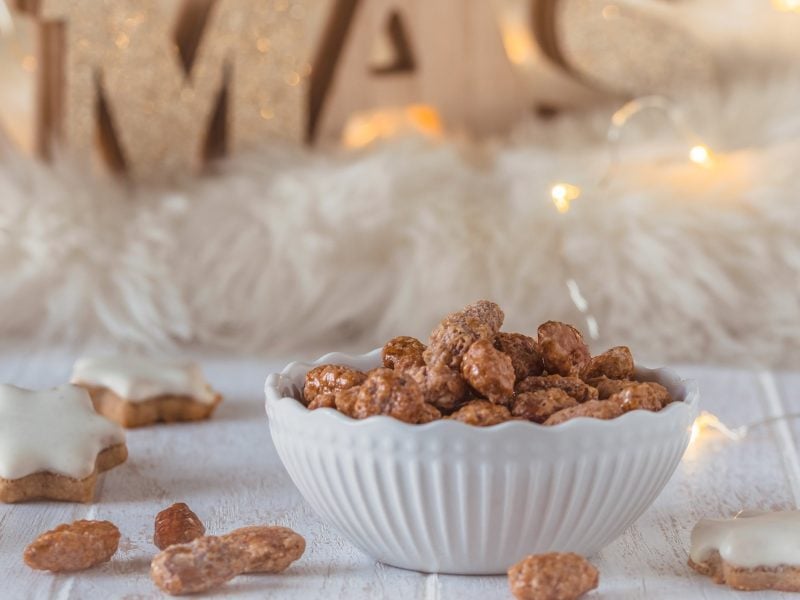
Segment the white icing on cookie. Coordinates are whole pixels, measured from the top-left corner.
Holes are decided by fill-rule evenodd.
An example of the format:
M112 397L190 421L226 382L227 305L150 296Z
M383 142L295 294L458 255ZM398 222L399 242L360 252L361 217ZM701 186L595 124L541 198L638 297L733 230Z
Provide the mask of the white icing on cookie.
M164 395L186 396L205 404L213 403L215 395L196 364L152 359L135 356L120 356L103 358L82 358L75 363L71 380L74 384L107 388L123 399L134 402L147 400Z
M741 513L732 519L722 520L707 519L699 521L692 531L690 557L696 563L705 562L714 551L718 551L723 560L733 565L744 568L775 567L782 565L800 566L800 511L792 511L765 513L747 511Z
M122 428L96 413L86 390L70 385L64 385L47 391L31 391L9 385L0 385L0 479L17 479L34 473L46 471L79 479L89 476L94 470L97 456L102 450L125 441L125 436Z

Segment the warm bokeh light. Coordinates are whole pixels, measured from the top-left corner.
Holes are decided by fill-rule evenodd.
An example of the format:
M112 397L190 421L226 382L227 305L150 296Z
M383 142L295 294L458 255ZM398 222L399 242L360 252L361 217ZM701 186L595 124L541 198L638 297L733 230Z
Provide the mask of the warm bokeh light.
M580 197L581 193L580 187L567 183L561 182L553 185L551 189L551 197L556 208L561 213L565 213L569 211L571 202Z
M706 145L695 145L690 150L689 155L689 159L696 164L707 168L713 165L713 157L711 152Z
M721 421L713 414L703 410L695 420L692 427L689 445L693 445L701 434L707 429L711 429L719 433L732 440L737 441L743 438L745 434L744 428L740 428L736 430L730 428Z
M524 23L513 21L509 19L502 22L502 39L506 53L510 61L516 64L522 64L534 57L536 52L535 47L535 42L529 28Z
M607 20L611 20L617 18L620 14L620 7L614 4L609 4L604 7L601 12L604 19Z
M772 4L775 9L784 12L794 12L800 14L800 0L772 0Z
M435 108L427 105L411 105L404 108L383 109L379 110L354 114L347 122L342 136L344 145L349 148L361 148L377 140L390 138L402 134L415 133L430 137L438 137L442 135L443 129L440 117Z

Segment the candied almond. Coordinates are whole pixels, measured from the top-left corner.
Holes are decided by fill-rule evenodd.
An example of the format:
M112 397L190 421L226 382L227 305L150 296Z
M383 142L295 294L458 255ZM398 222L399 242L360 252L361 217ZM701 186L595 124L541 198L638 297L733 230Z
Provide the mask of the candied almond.
M462 358L472 344L480 339L486 339L493 340L502 325L504 317L503 312L497 304L485 300L481 300L467 306L460 311L447 315L431 334L429 346L423 354L426 365L444 364L452 369L459 371L461 367Z
M350 367L341 365L325 364L311 369L306 375L303 393L306 404L311 403L318 394L333 393L353 387L362 383L367 375Z
M574 600L599 586L599 571L583 557L573 553L553 553L527 556L508 570L508 579L512 595L518 600Z
M615 402L609 401L592 400L573 407L567 408L557 412L547 419L543 424L550 426L559 424L571 419L579 417L587 417L605 420L613 419L622 415L624 410Z
M549 321L539 326L538 331L538 348L546 371L564 376L577 376L585 365L590 359L590 354L581 334L575 327L564 323L553 321Z
M204 591L218 587L243 572L250 563L251 557L244 547L215 536L199 537L186 544L178 544L170 546L156 555L151 562L151 579L162 590L173 595L189 594Z
M608 402L613 402L617 404L623 412L628 412L634 410L640 409L652 411L659 411L667 404L671 402L671 398L669 393L665 387L657 383L651 382L646 382L626 387L622 390L609 398Z
M486 300L479 300L462 308L461 314L464 320L469 323L479 323L486 327L489 331L498 332L502 326L505 314L497 303Z
M305 550L305 539L290 528L278 526L250 526L238 529L220 537L230 545L235 545L247 555L247 563L244 568L243 573L281 573L302 556Z
M540 375L543 370L542 360L537 349L537 343L532 337L519 333L514 333L498 332L495 338L494 344L496 348L511 358L515 373L516 381L519 381L530 375Z
M577 377L566 377L558 375L548 375L544 376L531 376L519 382L514 390L518 393L530 392L547 389L560 389L580 403L598 399L598 393L596 389L590 386Z
M158 513L155 519L153 543L161 550L175 544L187 543L205 534L205 527L199 517L183 502L174 504Z
M63 524L38 536L25 550L23 557L26 564L32 569L64 572L84 570L109 560L117 550L120 538L120 532L114 524L108 521L79 520L69 524Z
M442 418L442 413L434 406L428 403L425 403L421 416L417 423L422 424L428 423Z
M513 395L514 389L515 374L511 358L495 348L491 341L484 339L474 342L464 356L462 364L462 375L472 388L492 402L498 404L509 404Z
M555 388L551 388L529 392L525 392L516 396L510 413L514 416L538 423L542 423L558 411L578 405L577 401L562 390Z
M403 373L415 380L422 390L425 401L442 411L451 411L461 404L468 392L468 385L461 375L442 363L431 365L411 368Z
M407 336L398 336L388 341L384 346L382 350L382 358L383 366L389 368L402 371L412 367L417 367L424 366L423 352L426 348L424 344L415 338Z
M486 400L472 400L446 418L459 421L469 425L486 427L511 420L511 414L505 406L493 403Z
M337 392L334 397L335 408L342 413L348 416L353 416L360 389L360 385L355 387Z
M352 418L361 419L377 415L387 415L408 423L417 423L426 412L423 394L419 385L411 378L387 368L378 368L370 371L362 384L356 387L339 393L336 399L337 408Z
M599 400L606 400L615 394L632 385L636 385L638 382L630 380L624 380L610 379L604 376L603 376L587 380L587 385L594 387L597 391Z
M634 361L630 349L625 346L620 346L609 349L605 352L590 359L586 364L581 371L581 378L585 381L602 376L616 380L623 380L631 378L634 372Z
M317 394L307 407L310 410L315 410L321 408L336 408L336 393L324 393L320 394Z

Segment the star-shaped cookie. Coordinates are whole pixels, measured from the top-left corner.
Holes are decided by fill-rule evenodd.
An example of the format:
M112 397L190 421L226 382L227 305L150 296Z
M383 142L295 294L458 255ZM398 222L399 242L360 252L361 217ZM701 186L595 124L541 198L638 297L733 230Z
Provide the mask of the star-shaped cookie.
M95 412L89 395L84 389L71 385L64 385L47 391L32 391L9 385L0 385L0 501L9 503L37 499L89 502L93 499L98 474L124 462L128 458L124 432L120 427Z
M776 590L800 593L800 510L771 512L743 511L731 519L704 519L698 522L692 531L689 565L699 573L709 576L717 583L723 583L737 590Z
M129 355L125 356L86 358L79 359L74 366L71 382L88 390L97 412L126 428L138 427L160 422L196 421L209 418L222 400L221 395L214 391L205 379L198 365L191 362Z

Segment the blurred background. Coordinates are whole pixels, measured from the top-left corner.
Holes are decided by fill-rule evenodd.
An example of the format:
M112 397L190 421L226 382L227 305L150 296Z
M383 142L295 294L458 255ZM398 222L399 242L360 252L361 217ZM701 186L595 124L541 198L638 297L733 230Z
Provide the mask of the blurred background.
M800 206L796 167L800 162L800 2L794 0L254 0L0 0L0 335L8 348L197 349L241 355L313 354L334 349L369 349L400 333L425 337L442 315L478 298L494 299L506 309L506 329L530 333L545 319L567 320L584 329L597 349L625 343L648 362L711 362L791 368L800 357Z

